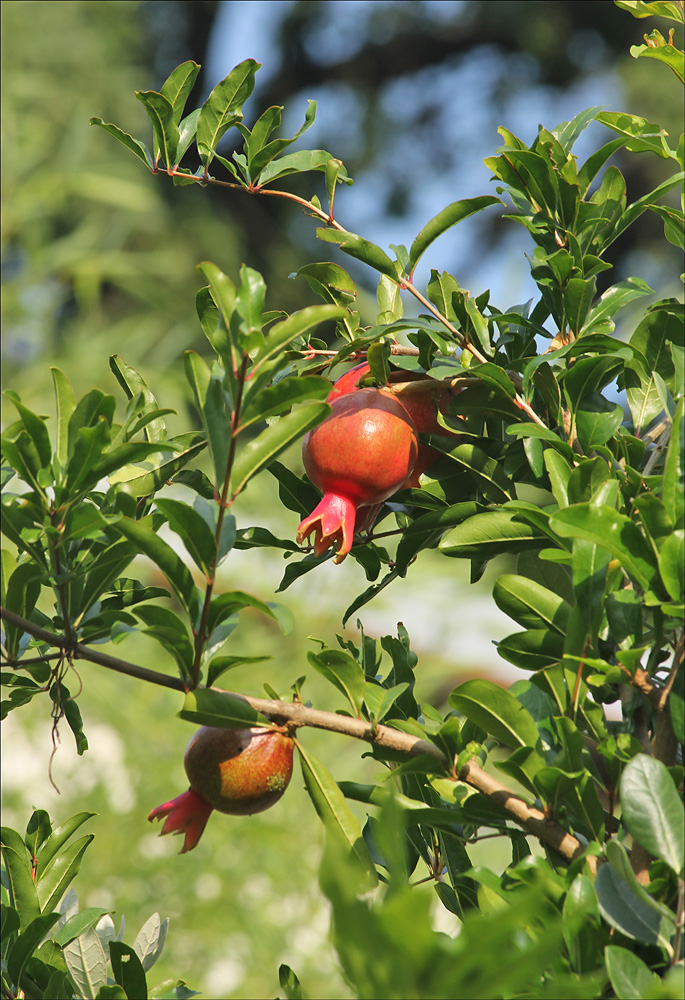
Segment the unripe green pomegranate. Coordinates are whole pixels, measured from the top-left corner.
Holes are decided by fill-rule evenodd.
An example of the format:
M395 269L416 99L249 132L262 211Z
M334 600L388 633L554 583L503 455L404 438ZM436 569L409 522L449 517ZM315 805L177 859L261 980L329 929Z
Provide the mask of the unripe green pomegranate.
M181 853L191 850L198 844L212 810L233 815L251 815L269 808L281 798L290 781L293 763L293 738L280 730L264 728L234 729L202 727L194 735L186 748L184 765L191 789L176 798L153 809L148 816L149 821L166 817L161 834L186 834Z

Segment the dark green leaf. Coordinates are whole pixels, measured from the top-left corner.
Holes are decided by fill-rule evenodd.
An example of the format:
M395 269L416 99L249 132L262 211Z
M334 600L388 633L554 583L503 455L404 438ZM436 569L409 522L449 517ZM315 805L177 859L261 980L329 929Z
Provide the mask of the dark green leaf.
M658 994L661 980L641 959L626 948L611 945L605 947L604 954L607 972L610 981L616 995L621 1000L641 1000L645 997Z
M152 122L155 146L161 150L167 170L175 166L179 137L178 123L174 120L173 108L169 100L162 94L152 91L137 91L136 96L143 104Z
M190 506L177 500L167 499L158 499L156 503L157 508L164 515L173 531L181 538L189 554L199 568L208 576L213 575L213 569L217 554L217 547L214 535L204 519Z
M91 834L76 841L62 851L61 849L46 866L37 882L37 888L38 900L42 911L49 912L54 909L69 885L78 874L83 856L87 848L94 838Z
M188 568L170 546L160 538L148 524L141 521L136 521L124 516L113 527L131 541L161 569L189 614L192 622L196 624L199 613L199 593Z
M566 601L534 580L522 576L505 574L499 577L493 589L493 596L498 607L525 628L552 628L563 635L567 627L570 608Z
M505 509L477 514L456 527L441 540L439 548L443 554L460 558L488 559L502 552L517 552L529 548L540 548L544 543L544 536L520 519L517 512Z
M364 673L359 663L350 655L339 650L327 649L318 653L308 652L307 658L314 668L343 693L350 703L357 717L361 717L361 708L364 697Z
M310 752L305 750L298 741L297 746L305 785L315 808L326 829L338 842L343 844L360 865L373 884L377 881L375 868L362 834L360 824L346 803L344 795L328 771Z
M276 423L269 426L254 439L241 449L233 466L231 477L231 494L234 498L246 485L250 478L276 458L289 444L323 419L330 411L329 405L324 402L313 402L304 404L296 410L280 418Z
M498 654L506 660L523 669L534 670L540 670L553 665L562 658L564 651L564 639L557 632L546 629L531 629L523 632L510 635L497 643Z
M269 720L254 709L241 696L207 688L198 688L187 693L179 717L187 721L219 728L244 728L264 724L269 724Z
M310 400L324 400L330 390L330 383L326 379L316 376L302 376L282 379L272 386L265 388L247 396L246 402L241 411L240 431L253 423L282 413L294 404Z
M316 234L318 238L326 242L338 244L342 251L359 260L397 282L397 272L395 264L381 248L356 234L331 228L325 229L317 229Z
M437 238L454 225L473 214L482 210L494 204L502 204L501 199L493 196L482 196L454 202L445 208L426 224L412 243L409 260L408 273L413 273L417 263L425 251Z
M454 690L450 696L449 703L469 719L484 729L506 745L513 748L529 746L535 746L539 738L537 727L532 717L520 702L508 691L488 680L475 679L466 682Z
M105 123L100 117L92 117L88 123L92 125L98 125L111 134L136 155L149 169L153 170L153 162L151 154L144 144L112 123Z
M110 941L109 948L113 974L117 983L123 987L128 1000L147 1000L148 995L146 977L141 963L133 948L119 941Z
M203 163L207 169L213 157L213 153L224 133L234 124L242 118L242 106L254 89L255 73L261 65L252 59L246 59L236 66L212 91L202 107L197 126L197 145Z
M682 873L685 848L685 818L682 802L666 767L658 760L645 754L640 754L631 760L622 773L620 787L623 819L634 838L651 854L665 861L676 874Z
M60 913L47 913L36 917L31 922L19 935L10 947L7 957L7 972L12 983L19 985L27 963L38 947L43 938L60 918Z

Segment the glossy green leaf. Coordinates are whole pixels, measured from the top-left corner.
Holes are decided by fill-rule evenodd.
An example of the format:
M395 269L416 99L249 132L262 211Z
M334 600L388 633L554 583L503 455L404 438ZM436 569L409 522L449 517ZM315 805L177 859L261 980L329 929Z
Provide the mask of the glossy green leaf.
M494 204L502 204L501 199L493 196L483 196L461 200L453 203L440 212L424 226L411 245L408 272L412 273L424 252L437 238L454 225L466 218Z
M171 654L180 666L182 677L189 677L191 672L193 657L193 647L185 623L170 609L156 605L143 605L136 605L135 614L147 627L142 629L143 633L151 636L161 643Z
M143 463L139 464L124 465L108 477L110 484L122 484L128 494L136 498L151 496L159 490L174 476L178 482L184 482L178 476L186 474L180 471L208 445L203 434L192 432L172 439L169 444L183 449L179 451L159 450L146 455Z
M627 937L648 944L654 944L672 951L669 941L672 929L662 915L646 903L610 864L600 866L595 884L600 911L605 920Z
M17 410L20 418L33 444L40 463L40 467L46 468L50 465L52 457L52 448L45 420L36 414L23 404L15 393L9 390L4 394L10 399Z
M57 944L63 947L89 929L94 927L98 924L102 917L110 911L99 907L88 907L68 919L52 937L52 940Z
M198 688L187 692L182 709L178 713L180 718L197 724L223 728L242 728L269 723L268 719L251 707L248 702L238 695L207 688Z
M253 394L249 394L241 411L239 431L256 422L282 413L293 405L309 400L324 400L330 390L330 382L326 379L316 376L301 376L282 379L272 386L261 389Z
M361 717L361 709L364 696L364 674L360 665L352 656L340 650L326 649L318 653L308 652L307 657L310 664L331 683L343 693L350 703L357 718Z
M535 746L539 738L537 727L532 717L520 702L508 691L488 680L475 679L466 682L454 690L449 698L449 703L469 719L505 744L513 749L526 746Z
M40 913L40 907L31 869L31 859L27 849L20 835L9 827L2 827L1 833L2 849L2 856L9 884L9 890L10 902L19 915L21 929L26 928Z
M523 632L514 634L504 638L497 643L497 649L500 656L519 667L529 670L541 670L556 664L562 657L564 653L564 639L557 632L546 629L529 629Z
M630 51L634 58L648 57L656 59L662 62L672 70L681 83L685 83L685 55L682 50L671 44L665 42L661 33L655 30L648 37L652 40L655 35L659 38L661 44L654 45L650 44L631 46Z
M659 554L659 571L665 587L673 601L682 603L685 593L685 564L683 558L683 554L685 550L685 532L681 528L666 539Z
M151 170L153 169L153 162L151 154L144 144L127 133L117 126L111 123L105 123L104 120L98 117L91 117L89 121L89 125L97 125L111 134L130 150Z
M426 547L431 547L447 529L463 522L478 513L482 506L474 502L464 502L430 512L417 517L405 530L399 543L395 559L396 565L401 572L405 570L417 552Z
M294 338L304 334L321 323L345 318L347 314L347 309L334 305L318 305L304 308L292 314L284 320L275 324L266 336L264 346L255 353L253 372L259 369L262 364L284 349Z
M128 399L134 398L138 393L142 394L144 402L143 412L159 409L156 399L143 378L133 367L129 365L119 356L115 354L110 356L109 361L110 368L124 391ZM165 424L162 419L156 419L147 424L145 435L147 440L164 440L167 436Z
M298 740L297 745L305 785L315 808L326 829L338 843L342 843L360 865L373 884L377 882L376 872L367 846L362 836L360 824L345 801L345 797L333 778L321 762L302 746Z
M56 828L52 832L39 848L36 865L36 881L40 882L44 872L49 864L76 830L96 814L89 812L80 812L70 817Z
M60 913L48 913L36 917L19 935L10 947L7 956L7 972L11 982L19 985L27 963L39 946L42 940L60 918Z
M231 494L234 498L246 485L250 478L265 467L296 439L321 421L331 410L326 402L312 402L305 404L279 419L276 423L269 426L240 450L233 466L231 477Z
M447 534L441 541L439 547L441 552L446 555L459 558L488 559L503 552L517 552L529 548L540 548L544 543L544 536L522 520L516 519L520 516L514 511L504 509L496 511L477 514L463 522Z
M586 503L578 503L557 512L550 520L550 526L563 537L582 538L604 548L621 561L627 571L644 590L654 587L656 572L655 559L650 547L638 526L625 515L608 507L600 507Z
M136 96L143 104L152 122L155 145L161 152L167 169L171 168L176 162L176 155L179 139L178 125L174 118L173 109L169 100L162 94L152 91L137 91Z
M525 577L511 574L504 574L497 579L493 591L493 597L498 607L525 628L551 628L563 635L566 630L570 608L565 600L536 581Z
M59 851L46 866L37 884L37 891L39 903L42 911L49 912L54 909L69 885L78 874L83 856L94 835L91 834L81 838L64 849Z
M138 550L149 557L165 575L181 602L188 612L192 622L196 623L199 613L199 593L189 570L172 548L157 535L150 525L124 517L115 524L114 528L137 546Z
M118 941L110 941L109 950L113 974L116 982L122 986L129 1000L147 1000L148 993L146 979L142 964L133 947Z
M339 245L342 251L392 279L397 282L397 271L394 263L381 248L356 234L331 228L321 228L316 230L317 237L323 241Z
M604 954L607 973L616 996L620 1000L641 1000L645 997L658 993L661 981L658 975L650 970L648 966L634 953L623 947L611 945L605 947Z
M623 820L633 836L650 854L665 861L676 874L682 873L685 850L685 816L682 803L668 770L661 762L645 754L640 754L631 760L622 773L620 786Z
M602 112L596 117L599 122L621 135L627 148L633 152L650 151L663 158L670 158L672 154L667 144L667 133L663 128L635 115L622 112ZM645 45L638 48L646 48Z
M217 556L217 544L213 533L204 519L190 506L180 501L171 499L158 499L156 503L157 508L166 518L170 527L181 539L191 557L199 568L209 577L213 572L213 566Z
M260 65L253 59L246 59L237 65L212 91L202 107L197 126L197 145L203 163L207 169L213 157L213 152L224 134L231 126L242 119L242 106L254 90L255 74Z
M184 108L200 69L200 65L192 60L188 60L175 68L161 87L161 94L168 100L172 107L174 121L179 124L183 116Z
M312 171L325 171L328 165L333 158L331 154L324 150L303 150L282 156L275 160L271 161L261 173L259 179L259 187L262 188L275 180L287 175ZM352 180L347 176L345 168L341 166L338 175L342 183L351 184Z
M223 674L229 670L247 663L255 663L264 661L272 658L268 656L252 656L234 655L232 656L220 656L214 657L208 667L207 678L207 686L211 687Z
M309 100L304 123L291 139L282 138L263 143L258 129L261 119L256 124L251 135L246 144L250 176L253 183L258 183L260 175L265 168L270 163L310 128L315 120L317 105L317 101ZM276 125L280 123L280 108L278 113Z
M673 523L677 524L683 516L685 509L685 450L683 446L685 442L685 398L681 398L678 403L671 430L671 436L664 466L663 479L663 501L667 511Z
M65 374L58 367L51 367L55 396L57 417L57 433L56 452L58 460L62 466L66 465L68 454L68 427L70 418L76 406L75 396L72 385Z

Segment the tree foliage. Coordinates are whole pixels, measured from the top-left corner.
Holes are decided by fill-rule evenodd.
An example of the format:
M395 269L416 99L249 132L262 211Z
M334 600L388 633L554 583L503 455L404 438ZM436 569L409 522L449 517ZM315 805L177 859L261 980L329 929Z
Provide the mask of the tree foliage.
M245 59L213 89L200 109L185 110L199 67L191 60L177 67L159 90L136 92L151 122L151 140L143 141L99 117L90 120L124 145L151 172L180 186L213 187L292 202L315 221L317 238L336 249L336 262L312 263L298 272L321 302L287 314L267 307L262 274L243 264L235 281L208 260L197 266L204 284L195 298L199 323L213 354L185 351L183 367L202 430L169 433L164 400L116 353L109 364L124 398L121 418L114 396L93 388L78 400L65 373L54 367L55 415L51 422L7 390L16 418L3 432L3 530L12 548L2 551L5 715L50 693L55 727L65 719L82 754L88 746L77 698L64 682L79 658L178 692L181 719L212 726L285 725L296 731L304 783L327 836L320 884L331 905L335 948L354 995L375 997L510 996L677 996L683 944L683 725L684 499L683 304L674 298L651 300L652 290L638 275L596 289L611 245L646 212L659 218L667 241L683 249L683 210L663 198L683 183L683 143L637 115L591 108L537 135L531 146L501 127L502 145L487 161L497 194L456 200L427 222L409 245L386 249L343 227L336 192L352 183L342 162L327 150L291 148L315 120L312 103L297 134L280 136L280 107L268 108L249 129L244 115L259 64ZM498 577L492 598L518 627L497 646L501 657L526 672L508 691L483 679L466 680L451 692L446 713L415 700L416 658L404 625L394 635L319 643L307 660L340 696L339 712L323 712L302 701L300 677L287 697L267 686L265 699L215 686L241 660L230 641L242 610L251 609L290 629L288 609L239 590L217 593L217 572L235 550L272 549L288 560L279 591L328 560L261 526L241 526L230 510L258 476L275 476L282 506L301 515L319 500L314 485L277 460L328 412L329 371L366 356L376 386L395 376L427 375L452 396L439 424L461 437L427 436L441 456L414 488L398 492L351 549L369 584L342 613L344 624L432 549L443 555L446 582L455 559L469 560L473 582L496 555L509 554L513 571ZM77 910L68 888L91 838L68 842L88 813L53 831L46 811L36 810L24 836L3 828L5 988L7 995L109 997L149 995L145 974L161 950L167 928L156 915L127 947L106 913ZM472 296L450 273L433 270L424 289L414 283L414 270L426 248L469 215L503 205L506 219L526 229L537 301L497 307L487 291ZM358 738L387 773L383 781L359 784L331 774L306 743L308 726ZM622 173L608 161L618 149L664 161L669 173L654 189L630 202ZM177 673L150 670L97 649L139 631L172 655ZM355 283L342 265L347 254L378 275L378 322L361 327ZM440 903L463 922L454 940L430 929L428 901L413 891L412 877L433 882ZM682 78L678 49L657 32L632 54L661 60L653 69ZM504 872L472 864L469 851L485 837L500 838L512 855ZM573 144L592 121L608 129L606 143L580 164ZM682 22L681 4L621 4L637 16L660 14ZM131 564L141 554L154 564L164 587L144 585ZM180 979L150 990L149 996L192 996ZM288 997L302 995L296 974L282 965L279 982ZM629 306L634 319L628 339L615 337L617 313ZM216 148L229 129L243 142L229 159ZM286 186L295 174L322 193L303 197ZM349 801L365 803L370 816L363 829ZM621 721L608 721L604 705L621 704ZM404 300L417 302L418 316L404 315ZM192 150L199 166L183 166Z

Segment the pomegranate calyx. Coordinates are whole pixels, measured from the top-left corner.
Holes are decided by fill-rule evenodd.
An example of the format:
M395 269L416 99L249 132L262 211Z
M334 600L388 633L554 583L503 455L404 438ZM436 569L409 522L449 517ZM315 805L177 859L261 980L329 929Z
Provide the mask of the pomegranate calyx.
M160 836L172 833L176 835L185 834L184 844L179 854L193 850L202 836L213 807L192 788L171 800L153 809L147 817L150 822L166 817Z
M297 538L300 545L314 531L314 555L319 556L325 553L332 545L336 545L336 554L333 561L337 564L343 561L352 547L356 514L356 507L352 500L328 491L324 496L312 513L305 518L298 527Z

